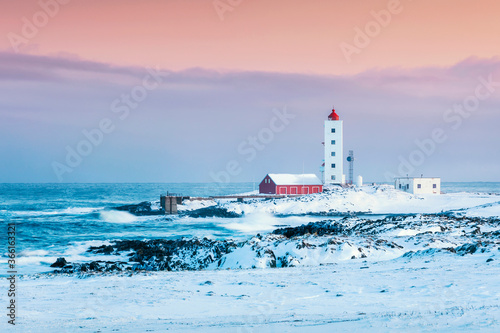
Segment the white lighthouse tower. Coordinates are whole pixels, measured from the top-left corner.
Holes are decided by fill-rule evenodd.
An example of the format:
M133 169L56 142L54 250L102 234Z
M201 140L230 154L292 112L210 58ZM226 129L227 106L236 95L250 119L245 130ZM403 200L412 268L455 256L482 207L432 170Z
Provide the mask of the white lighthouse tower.
M325 157L324 174L324 181L325 185L332 184L344 184L343 163L343 121L339 120L339 117L333 108L332 111L325 122L324 131L325 129L324 140Z

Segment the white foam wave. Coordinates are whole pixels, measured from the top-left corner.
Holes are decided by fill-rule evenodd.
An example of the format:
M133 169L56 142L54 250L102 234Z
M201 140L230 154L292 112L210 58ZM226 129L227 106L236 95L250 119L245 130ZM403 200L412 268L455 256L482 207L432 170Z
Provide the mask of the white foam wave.
M26 250L19 253L19 256L23 257L38 256L45 256L50 253L49 252L45 250Z
M34 211L14 211L10 213L21 216L40 216L63 215L80 215L92 213L104 209L104 207L71 207L61 210Z
M269 231L276 229L276 225L280 224L280 220L273 215L267 212L261 211L253 213L244 215L242 218L238 219L238 222L233 222L225 224L224 223L224 227L233 230L244 232Z
M19 256L15 259L20 273L27 274L49 271L54 270L48 266L53 263L60 257L64 257L67 262L85 262L91 260L95 255L87 252L90 246L112 245L109 241L103 241L94 240L88 241L74 243L64 248L52 246L49 247L45 250L25 250L19 253ZM122 260L126 261L128 258L124 252L121 256L105 255L97 255L98 260ZM8 258L0 258L0 265L6 265Z
M100 213L100 217L103 221L111 223L131 223L136 221L137 217L127 212L121 211L101 211Z
M104 207L97 208L87 207L75 207L73 208L68 208L62 211L61 213L64 214L86 214L90 213L103 209Z

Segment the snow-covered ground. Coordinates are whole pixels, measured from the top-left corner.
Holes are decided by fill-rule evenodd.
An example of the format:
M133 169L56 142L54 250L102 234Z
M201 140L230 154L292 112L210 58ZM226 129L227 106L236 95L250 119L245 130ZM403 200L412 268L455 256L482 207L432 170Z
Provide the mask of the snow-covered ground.
M500 325L500 262L497 254L480 254L461 256L448 253L440 253L436 255L368 262L361 260L353 260L333 265L271 269L196 271L143 273L131 276L124 275L98 276L82 279L75 276L26 278L19 283L19 323L16 327L18 332L163 332L167 330L206 332L321 332L344 331L358 332L387 331L422 332L436 331L457 332L481 331L498 332ZM496 260L486 262L492 256Z
M328 332L335 331L386 332L475 331L500 332L500 196L476 193L417 196L394 190L389 186L367 186L360 189L333 189L325 193L295 198L247 200L244 204L225 200L186 202L180 209L184 215L177 222L199 219L188 214L207 207L242 215L238 218L220 218L226 226L255 233L245 240L226 241L190 239L171 252L164 252L166 243L159 243L148 257L145 252L152 244L144 241L133 257L135 267L154 270L160 263L173 271L120 272L102 273L47 274L24 276L18 283L18 325L8 328L5 319L0 324L0 331L37 332L162 332L167 330L205 332ZM122 248L118 256L122 261L128 249ZM102 253L102 260L112 260L113 255ZM116 243L110 242L111 252L118 252ZM1 294L2 305L7 303L6 294Z
M247 200L241 203L225 200L203 201L189 201L178 207L182 211L191 210L211 206L218 205L238 214L251 214L256 212L286 215L342 213L355 212L364 212L374 214L401 214L424 213L436 213L468 209L479 212L481 216L500 216L500 195L481 193L454 193L439 195L414 195L394 189L391 185L379 185L377 186L365 186L358 188L349 188L333 187L322 193L298 197L275 199L259 199Z

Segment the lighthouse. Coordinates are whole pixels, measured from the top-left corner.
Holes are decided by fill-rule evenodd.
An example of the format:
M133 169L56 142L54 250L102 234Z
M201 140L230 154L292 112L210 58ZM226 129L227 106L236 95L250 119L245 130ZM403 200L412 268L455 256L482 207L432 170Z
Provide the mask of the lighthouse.
M334 108L326 121L324 127L324 151L325 149L324 181L325 185L332 184L344 184L343 165L343 123L340 119Z

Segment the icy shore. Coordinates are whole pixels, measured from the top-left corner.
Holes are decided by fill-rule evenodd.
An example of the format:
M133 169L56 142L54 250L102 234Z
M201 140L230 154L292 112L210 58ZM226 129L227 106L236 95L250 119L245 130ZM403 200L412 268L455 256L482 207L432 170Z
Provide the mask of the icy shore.
M187 332L329 332L333 331L380 332L394 331L417 332L468 332L473 331L494 332L499 330L500 265L498 260L487 262L492 254L488 253L461 256L450 253L437 253L431 256L401 257L397 259L369 262L362 260L351 260L331 265L274 269L222 270L142 273L131 276L122 275L100 276L82 279L75 276L41 277L28 277L20 281L18 302L22 308L17 326L18 332L135 332L139 331L162 332L168 330Z
M438 252L446 252L458 255L473 254L477 252L491 253L493 257L500 251L500 218L457 217L445 215L415 215L413 216L394 216L376 220L361 219L356 217L346 217L340 220L327 220L300 226L276 229L271 233L257 235L246 241L200 239L196 238L172 240L131 240L117 241L97 247L91 247L88 251L96 255L106 255L108 261L94 261L90 263L67 263L55 272L84 274L88 273L134 271L171 271L217 269L273 268L335 264L350 260L364 260L371 261L386 260L417 255L431 256ZM120 260L110 261L110 255L116 255ZM127 253L128 261L123 261L123 252Z
M242 203L223 201L186 202L180 209L179 224L186 219L201 220L214 216L221 225L257 231L245 239L186 238L170 240L115 240L91 247L93 262L62 263L58 273L23 276L19 282L18 304L20 308L16 330L20 332L109 332L163 331L228 332L267 332L396 331L415 332L438 331L500 331L500 195L461 193L436 196L416 196L394 190L388 186L368 186L360 189L333 189L327 192L298 198L257 199ZM290 221L276 216L293 216L293 225L273 225L275 221ZM259 225L260 219L270 219L266 224Z

